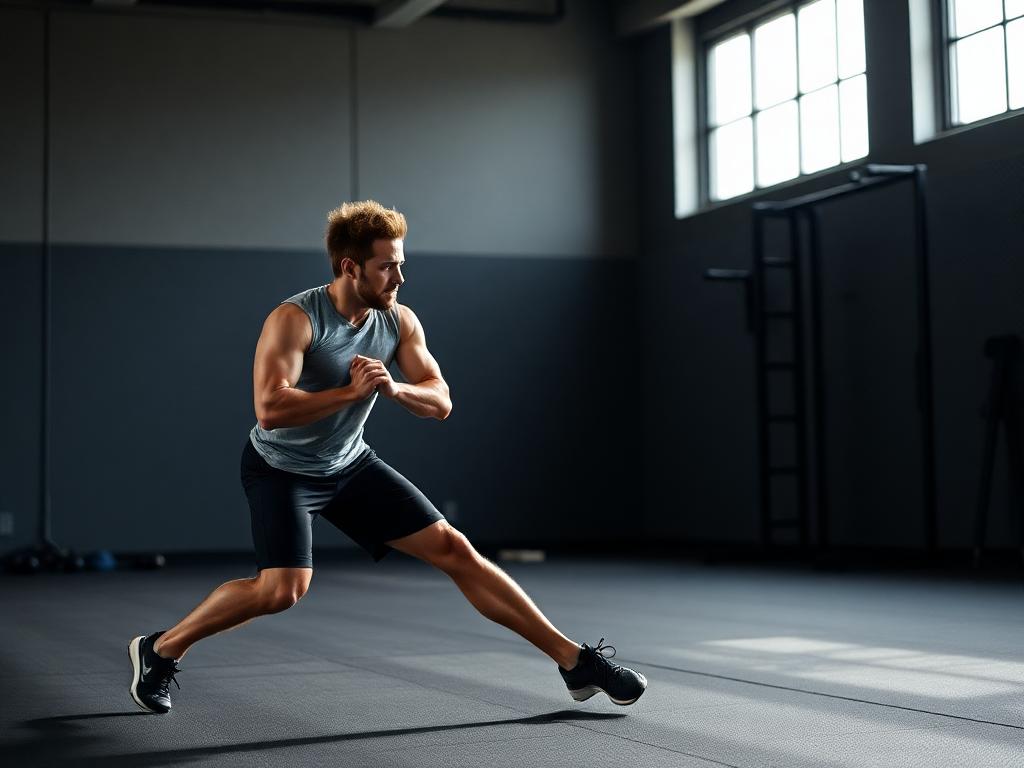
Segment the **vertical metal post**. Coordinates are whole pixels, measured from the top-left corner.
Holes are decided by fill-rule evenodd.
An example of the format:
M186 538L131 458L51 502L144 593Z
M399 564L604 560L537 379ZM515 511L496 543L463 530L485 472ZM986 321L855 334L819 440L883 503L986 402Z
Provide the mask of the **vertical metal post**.
M753 316L755 336L758 416L757 420L759 455L759 483L762 545L767 548L771 541L771 515L770 480L768 469L769 449L769 440L767 419L768 409L768 374L766 366L766 351L765 324L763 318L765 295L764 234L764 216L755 205L753 213L753 248L754 262L753 279L754 283Z
M353 24L351 28L350 41L350 74L349 83L350 97L349 101L350 117L350 200L360 200L360 175L359 156L361 145L359 110L359 52L358 43L360 34L358 25Z
M42 348L41 363L42 389L40 423L40 509L38 521L38 547L42 549L53 547L51 536L51 517L52 513L50 479L51 475L50 434L52 389L51 381L52 334L51 311L51 267L52 257L49 227L50 219L50 148L51 141L50 118L51 82L51 13L47 9L43 16L43 112L42 199L41 235L42 243L41 314Z
M828 519L828 478L826 432L826 407L823 340L822 284L821 271L820 215L818 209L812 206L806 210L809 228L810 325L813 329L812 344L812 389L814 396L813 442L815 450L816 531L816 549L821 550L827 549L829 540Z
M918 374L919 390L918 395L921 419L925 537L928 553L934 553L937 549L936 471L935 463L933 381L929 255L926 209L926 165L915 165L914 185L915 244L918 286Z
M809 539L807 507L808 501L806 464L807 457L806 422L806 382L803 325L802 255L800 223L800 209L794 209L788 214L791 257L790 282L792 319L793 365L792 373L793 391L793 409L795 433L795 465L797 469L794 478L797 485L797 496L799 528L799 541L801 549L806 549Z

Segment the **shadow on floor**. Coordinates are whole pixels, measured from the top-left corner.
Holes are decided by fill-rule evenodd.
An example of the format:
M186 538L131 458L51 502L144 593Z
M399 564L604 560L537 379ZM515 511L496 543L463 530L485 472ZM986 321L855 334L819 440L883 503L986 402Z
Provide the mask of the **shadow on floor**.
M7 745L0 743L7 764L20 766L48 765L103 766L107 768L171 765L219 755L337 743L356 740L399 737L406 735L484 728L506 725L542 725L583 721L610 720L626 717L625 713L605 713L576 710L560 710L538 715L505 719L442 725L389 729L299 738L250 742L226 745L116 754L121 739L85 732L79 723L87 720L123 717L154 716L144 712L95 713L59 716L24 721L21 726L35 731L33 736L23 741Z

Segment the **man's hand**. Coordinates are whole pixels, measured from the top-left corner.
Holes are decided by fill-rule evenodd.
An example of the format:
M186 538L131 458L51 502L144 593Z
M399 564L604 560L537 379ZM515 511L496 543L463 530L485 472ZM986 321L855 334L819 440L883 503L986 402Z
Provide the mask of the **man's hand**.
M360 355L356 355L350 365L351 385L361 399L367 398L375 390L388 399L395 397L398 388L382 361Z

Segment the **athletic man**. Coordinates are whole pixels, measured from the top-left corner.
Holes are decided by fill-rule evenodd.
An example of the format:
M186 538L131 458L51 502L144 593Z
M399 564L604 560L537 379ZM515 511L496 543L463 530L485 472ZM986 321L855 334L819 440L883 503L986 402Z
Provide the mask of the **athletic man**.
M376 456L363 440L363 426L378 395L392 399L416 416L444 420L452 410L448 386L426 345L423 328L412 310L396 302L404 265L403 242L407 229L404 215L368 201L343 205L329 214L326 242L335 280L287 299L269 314L256 347L254 366L254 404L258 422L245 441L241 459L241 479L248 499L259 575L222 584L180 622L168 630L134 638L128 648L133 670L131 696L142 709L163 714L171 709L169 685L179 670L176 663L195 642L258 617L292 607L307 591L312 577L311 524L318 514L346 533L378 561L394 548L421 559L445 572L482 615L520 634L555 661L572 697L580 702L603 690L617 705L633 704L648 684L643 675L609 661L604 652L612 646L577 644L558 631L508 575L477 552L464 535L454 529L416 487ZM395 383L388 371L395 361L407 383Z

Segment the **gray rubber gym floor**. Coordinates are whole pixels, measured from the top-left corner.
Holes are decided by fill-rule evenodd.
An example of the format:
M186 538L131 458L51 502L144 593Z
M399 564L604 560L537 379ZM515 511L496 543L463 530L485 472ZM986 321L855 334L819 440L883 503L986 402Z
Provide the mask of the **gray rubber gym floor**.
M297 607L198 644L183 661L171 715L142 714L127 694L130 672L125 646L133 635L165 626L223 580L247 575L243 567L179 567L158 571L0 578L4 615L0 653L2 763L7 766L54 764L119 766L204 765L259 766L837 766L1024 766L1024 590L1014 584L771 569L564 560L504 566L569 637L594 644L602 637L618 648L618 659L644 672L651 682L646 695L632 707L619 708L602 695L579 705L570 699L552 663L516 636L478 616L444 575L395 553L378 565L357 560L318 567L309 593Z

